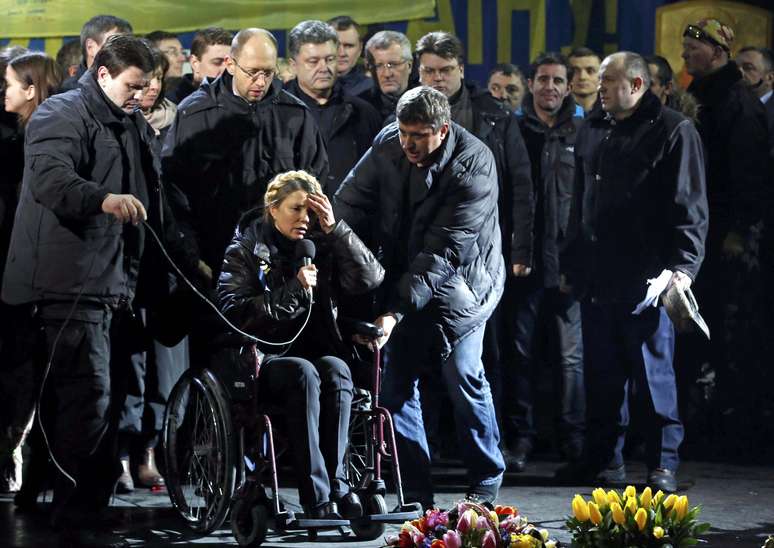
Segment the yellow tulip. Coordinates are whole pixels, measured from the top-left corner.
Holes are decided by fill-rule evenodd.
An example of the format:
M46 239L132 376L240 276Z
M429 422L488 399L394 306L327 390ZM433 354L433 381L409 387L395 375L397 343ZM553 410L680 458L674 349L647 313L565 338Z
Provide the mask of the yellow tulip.
M634 486L628 485L630 486L627 486L624 492L624 497L627 498L632 498L636 497L636 490Z
M640 498L640 506L646 508L650 506L652 499L652 492L650 487L646 487L643 491Z
M611 503L616 501L619 505L623 504L617 492L613 490L609 490L607 494L608 501Z
M572 502L572 507L574 516L578 521L585 522L589 520L589 515L588 506L585 500L578 494L576 494Z
M647 523L647 517L648 519L647 511L643 508L639 508L634 517L636 523L640 531L643 531Z
M653 501L653 503L652 503L654 507L658 505L665 495L664 495L663 491L659 490L654 496Z
M664 535L665 533L663 528L658 526L655 526L653 530L653 536L657 539L661 539Z
M670 510L673 506L678 498L677 495L671 494L665 499L664 503L664 507L666 510Z
M636 499L634 498L629 498L626 503L625 508L629 513L633 515L635 514L637 510L637 506Z
M604 490L600 488L596 488L592 493L596 503L600 509L605 509L608 505L608 497Z
M588 510L589 516L591 520L594 525L599 525L602 520L602 516L599 509L598 505L594 502L589 501L588 506Z
M682 520L688 512L688 500L687 496L683 495L678 498L674 505L676 512L678 520Z
M619 525L623 525L625 521L625 517L624 512L619 503L615 502L611 502L610 508L614 522Z

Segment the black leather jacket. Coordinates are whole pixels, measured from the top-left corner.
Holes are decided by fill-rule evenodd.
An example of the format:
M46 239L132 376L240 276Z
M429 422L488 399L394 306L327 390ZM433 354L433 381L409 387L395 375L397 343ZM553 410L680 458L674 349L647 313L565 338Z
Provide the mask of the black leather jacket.
M243 217L225 254L217 289L219 304L225 315L239 328L262 339L277 342L289 340L302 326L307 316L310 296L296 277L299 266L287 245L276 245L277 237L281 238L273 227L263 222L262 210L252 210ZM336 323L338 295L342 292L350 294L362 294L377 288L384 278L384 269L367 248L343 220L339 220L330 234L314 231L307 236L316 244L317 253L313 263L318 267L318 285L314 290L314 309L304 333L299 339L299 344L323 341L329 342L338 356L345 357L347 351ZM278 354L283 348L258 344L264 354ZM293 355L305 352L295 344L290 351Z

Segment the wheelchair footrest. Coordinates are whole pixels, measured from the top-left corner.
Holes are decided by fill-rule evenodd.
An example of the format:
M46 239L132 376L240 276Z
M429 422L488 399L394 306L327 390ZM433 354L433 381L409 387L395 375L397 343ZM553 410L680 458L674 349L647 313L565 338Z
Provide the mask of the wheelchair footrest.
M334 519L306 519L302 517L286 525L285 529L319 529L343 527L350 525L350 521L345 519L338 520Z
M375 514L365 516L361 519L374 522L387 523L401 523L419 518L418 512L393 512L395 513Z

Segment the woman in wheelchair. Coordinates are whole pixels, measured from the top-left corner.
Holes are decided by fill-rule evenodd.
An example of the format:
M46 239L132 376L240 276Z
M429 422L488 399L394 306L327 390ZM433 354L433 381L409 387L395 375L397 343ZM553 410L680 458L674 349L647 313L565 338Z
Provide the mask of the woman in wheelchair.
M291 171L277 176L268 184L263 206L244 214L226 253L218 285L218 297L222 310L238 327L262 339L277 342L287 341L303 330L289 348L257 344L261 361L258 389L259 401L281 406L284 412L299 485L300 500L308 519L358 518L364 512L358 496L348 488L344 460L348 439L348 429L353 390L353 382L349 367L340 357L349 353L336 324L336 297L341 291L353 294L364 293L377 287L383 281L384 269L345 222L335 220L332 207L316 178L303 171ZM299 250L317 248L315 263L305 265Z

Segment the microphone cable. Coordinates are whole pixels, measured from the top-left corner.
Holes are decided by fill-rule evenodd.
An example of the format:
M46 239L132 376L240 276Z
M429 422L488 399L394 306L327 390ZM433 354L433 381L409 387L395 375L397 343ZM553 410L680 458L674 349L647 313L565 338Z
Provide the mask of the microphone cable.
M43 399L46 383L50 374L58 344L64 331L72 318L85 290L86 280L90 278L99 250L94 251L87 273L80 285L79 291L53 341L50 354L43 372L41 383L35 407L36 419L40 428L49 457L59 472L73 484L73 489L77 488L77 480L62 467L55 456L43 423L41 403ZM198 297L213 309L219 318L231 329L240 335L251 341L271 346L288 346L280 355L284 355L298 338L307 326L311 315L313 301L310 288L310 301L306 317L302 326L291 340L278 343L261 339L243 331L237 327L222 314L218 307L196 288L194 284L187 278L172 259L155 231L147 221L143 219L142 224L150 233L156 242L165 258L175 271ZM115 220L111 219L113 224Z

